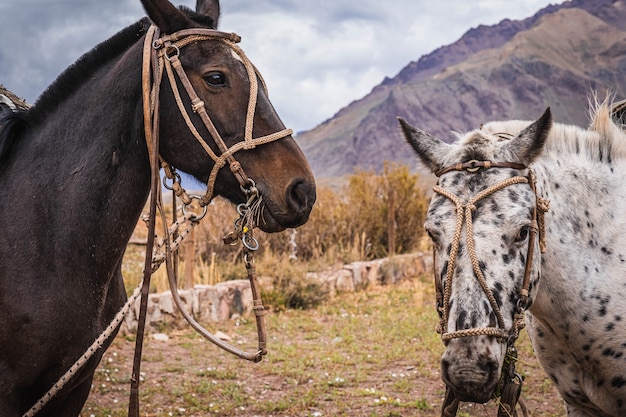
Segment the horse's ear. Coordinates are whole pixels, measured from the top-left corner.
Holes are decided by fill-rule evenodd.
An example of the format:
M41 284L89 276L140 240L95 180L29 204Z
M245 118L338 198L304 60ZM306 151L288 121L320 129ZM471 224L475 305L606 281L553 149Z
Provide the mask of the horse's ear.
M410 125L404 119L397 117L406 141L414 149L422 163L423 163L434 173L438 171L443 165L443 159L449 149L449 145L441 140L425 132Z
M191 23L187 16L167 0L141 0L143 6L148 16L159 28L164 34L170 34L189 27Z
M214 28L218 28L218 22L220 14L220 5L219 0L196 0L196 12L203 15L207 16L213 19L214 23Z
M548 107L540 118L534 122L521 132L513 139L503 145L503 149L512 153L516 161L529 166L534 160L541 153L552 126L553 122L550 108Z

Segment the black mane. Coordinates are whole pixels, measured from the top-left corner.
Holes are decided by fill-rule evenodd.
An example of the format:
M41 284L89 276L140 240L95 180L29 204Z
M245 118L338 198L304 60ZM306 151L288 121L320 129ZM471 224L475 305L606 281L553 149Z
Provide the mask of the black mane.
M125 51L146 33L152 23L146 16L134 24L123 29L109 39L102 42L86 53L61 73L53 83L49 85L38 99L29 113L35 120L50 109L56 107L63 99L77 90L79 86L89 79L94 72L105 62L109 61ZM202 26L213 28L215 23L212 18L195 12L184 6L179 8L188 15L193 21Z
M0 160L7 155L13 145L22 135L29 125L33 125L42 121L48 113L57 108L64 99L74 93L82 85L89 80L102 64L118 56L125 51L146 33L151 24L150 20L146 17L120 31L107 40L103 41L81 57L73 64L64 70L44 91L30 110L13 112L9 111L0 113ZM188 15L195 23L204 27L214 28L214 22L212 18L195 12L187 7L181 6L180 9Z
M107 40L103 41L81 57L61 73L53 83L49 85L37 100L32 108L28 113L28 119L36 123L51 110L56 108L65 98L73 93L86 81L90 79L93 74L102 64L114 58L126 50L145 34L150 25L150 21L146 17L122 30Z
M185 6L181 6L178 8L190 17L193 21L203 27L209 28L216 29L214 20L211 17L198 13L191 9Z
M17 111L5 110L0 112L0 161L2 161L4 155L7 155L13 144L21 134L25 125L25 120L26 112L22 110Z
M146 33L151 24L150 20L146 17L119 32L96 46L90 51L86 53L59 75L54 82L50 84L38 99L28 115L36 120L59 103L66 97L76 91L80 85L90 78L93 73L105 62L116 57L127 49ZM202 26L213 28L215 23L212 18L195 12L184 6L179 7L184 12L196 23Z
M52 84L48 86L30 109L26 111L2 112L0 119L0 160L7 155L13 144L21 137L28 126L36 124L43 120L49 112L57 108L64 99L73 93L92 76L95 71L105 62L119 55L131 46L146 32L150 25L149 19L145 18L122 30L107 40L99 44L90 51L86 53L61 73Z

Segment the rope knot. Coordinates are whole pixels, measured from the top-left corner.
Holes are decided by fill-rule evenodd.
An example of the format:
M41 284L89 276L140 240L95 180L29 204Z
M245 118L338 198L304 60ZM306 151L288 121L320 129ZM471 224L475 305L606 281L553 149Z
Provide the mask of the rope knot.
M205 103L201 100L198 98L197 98L192 101L192 111L193 109L194 113L199 113L197 112L205 107Z
M232 162L231 161L230 166L231 172L236 173L236 172L240 172L242 169L241 164L237 161L236 160Z
M546 213L549 211L550 203L550 201L542 197L537 197L537 207L541 212Z
M547 249L546 238L546 234L545 217L545 213L549 212L550 201L542 197L537 197L538 221L539 235L539 239L540 249L541 253L545 253Z
M191 199L183 188L178 182L174 182L171 187L177 197L179 197L183 203L183 204L187 205L191 204Z
M200 207L204 207L208 206L211 202L212 198L212 195L206 194L202 197L201 196L199 203Z

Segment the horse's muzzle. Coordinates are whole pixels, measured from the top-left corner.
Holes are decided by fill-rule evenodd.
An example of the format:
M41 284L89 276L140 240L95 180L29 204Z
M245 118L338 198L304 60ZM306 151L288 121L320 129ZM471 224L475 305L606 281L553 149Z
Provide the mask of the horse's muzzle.
M316 199L316 190L315 183L307 179L296 178L287 186L284 197L284 207L280 207L271 201L266 201L266 209L261 217L261 221L258 225L260 229L266 232L277 232L289 228L294 228L302 225L307 222L311 211Z
M456 397L461 401L479 403L485 403L490 400L499 380L500 367L498 362L494 360L482 357L479 361L472 364L464 364L454 363L449 359L443 358L441 364L442 378L446 385L452 389Z

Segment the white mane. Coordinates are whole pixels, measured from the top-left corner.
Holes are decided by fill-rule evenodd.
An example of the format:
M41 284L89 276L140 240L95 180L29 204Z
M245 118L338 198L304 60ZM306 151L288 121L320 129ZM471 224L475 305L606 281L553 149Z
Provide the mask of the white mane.
M528 282L529 307L525 314L526 328L536 356L566 403L569 416L626 416L626 302L626 186L626 133L623 121L613 121L611 111L621 105L607 102L591 105L591 122L588 128L554 123L544 144L543 137L547 116L516 143L508 142L533 123L529 121L492 122L460 136L452 146L438 146L434 139L429 144L433 149L418 149L420 157L429 156L443 167L470 159L519 162L513 158L524 158L530 172L527 186L523 180L524 170L499 169L441 175L424 225L434 242L434 267L444 312L441 327L448 339L441 361L441 378L459 400L485 402L498 384L497 378L506 368L505 345L489 334L496 322L504 321L493 332L503 329L512 334L518 330L515 321L522 282ZM536 222L544 246L532 239L531 225Z
M545 144L545 152L554 152L560 154L582 153L591 160L613 161L622 159L626 159L626 132L613 122L609 103L605 101L591 109L591 123L587 130L577 126L555 123ZM516 135L533 122L531 121L512 120L489 122L482 126L481 131L495 135L501 134Z

